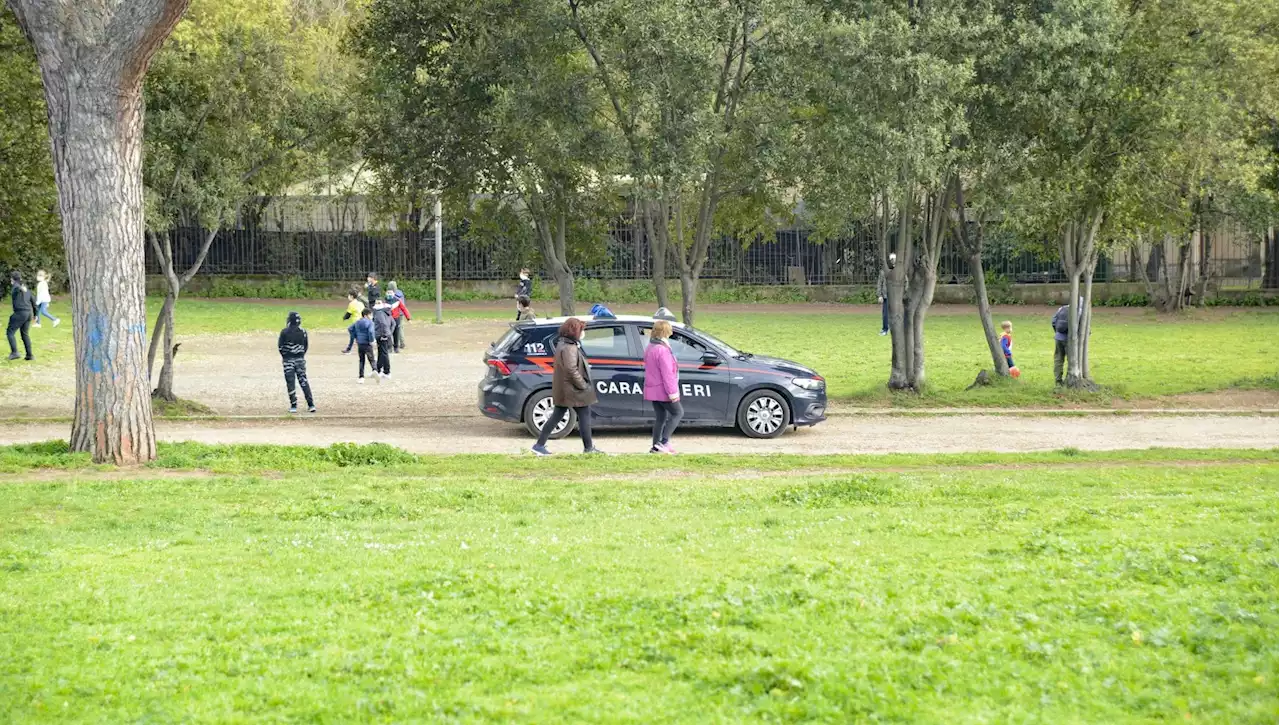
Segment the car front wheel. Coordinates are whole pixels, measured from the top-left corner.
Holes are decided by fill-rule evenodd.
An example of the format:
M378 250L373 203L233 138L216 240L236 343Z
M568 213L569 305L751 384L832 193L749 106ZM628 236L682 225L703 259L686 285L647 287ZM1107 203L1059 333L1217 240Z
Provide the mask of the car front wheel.
M523 418L525 427L530 434L535 437L539 436L543 427L554 411L554 404L550 390L543 390L530 397L525 405ZM570 433L576 424L576 412L570 408L550 436L551 439L562 439Z
M791 410L786 400L781 394L767 390L761 390L749 394L740 404L737 417L738 428L747 436L753 438L775 438L782 434L791 420Z

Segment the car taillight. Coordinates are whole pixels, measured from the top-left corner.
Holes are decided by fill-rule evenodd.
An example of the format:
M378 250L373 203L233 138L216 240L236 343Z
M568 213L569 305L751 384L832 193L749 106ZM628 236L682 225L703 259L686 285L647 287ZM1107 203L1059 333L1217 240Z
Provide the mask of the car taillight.
M507 376L511 374L511 371L508 365L502 360L491 359L486 361L488 365L492 367L502 375Z

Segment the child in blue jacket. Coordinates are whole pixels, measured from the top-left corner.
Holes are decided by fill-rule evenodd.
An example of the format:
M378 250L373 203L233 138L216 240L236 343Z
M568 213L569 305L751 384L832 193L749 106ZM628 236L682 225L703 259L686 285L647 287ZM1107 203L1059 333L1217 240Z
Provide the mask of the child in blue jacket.
M366 308L361 311L361 316L359 320L349 327L349 332L354 339L357 345L359 362L358 367L359 374L358 383L363 384L365 376L365 364L367 360L372 371L377 371L373 350L373 346L376 338L374 325L372 319L372 311Z

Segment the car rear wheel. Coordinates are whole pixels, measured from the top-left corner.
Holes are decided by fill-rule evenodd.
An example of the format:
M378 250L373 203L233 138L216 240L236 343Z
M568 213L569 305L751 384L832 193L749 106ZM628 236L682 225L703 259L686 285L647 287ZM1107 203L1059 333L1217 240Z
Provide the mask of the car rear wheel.
M738 427L742 433L751 438L774 438L782 434L791 420L791 410L786 400L781 394L767 390L760 390L749 394L740 404L737 417Z
M542 428L554 411L554 405L550 389L537 392L529 398L525 405L523 420L526 428L530 434L536 437L540 435ZM550 439L561 439L568 435L573 429L576 424L576 413L573 409L569 409L555 430L551 434Z

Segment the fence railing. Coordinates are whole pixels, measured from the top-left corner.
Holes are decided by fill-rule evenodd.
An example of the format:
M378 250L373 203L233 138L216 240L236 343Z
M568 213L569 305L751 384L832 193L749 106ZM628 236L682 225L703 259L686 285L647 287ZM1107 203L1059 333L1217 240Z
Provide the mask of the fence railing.
M314 280L358 280L371 270L389 279L434 279L434 234L432 230L370 231L351 232L254 229L230 229L218 233L199 274L206 275L279 275ZM876 240L867 232L818 244L805 229L789 229L746 245L736 239L719 239L712 244L702 278L752 285L803 284L818 285L875 283L879 252ZM510 280L523 265L538 270L542 262L536 246L527 241L483 245L468 240L458 229L446 229L443 239L443 272L446 280ZM651 278L651 262L648 241L637 227L619 223L607 237L604 251L594 263L576 265L576 273L583 277L620 280ZM1235 229L1213 234L1208 263L1211 275L1229 284L1258 285L1263 275L1263 248ZM983 260L985 270L1015 283L1048 283L1066 280L1059 262L1050 252L1035 254L1001 242L997 235L987 247ZM1148 268L1150 248L1135 251L1121 250L1100 261L1094 281L1136 281L1142 278L1137 264L1158 276L1177 273L1177 250L1167 249L1154 268ZM967 258L954 243L945 244L939 265L940 284L965 283L972 277ZM180 228L174 233L176 265L184 269L194 261L205 231L198 228ZM148 271L159 271L148 248Z

